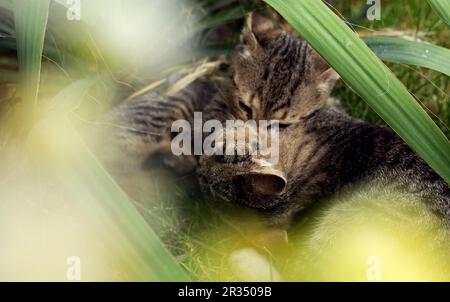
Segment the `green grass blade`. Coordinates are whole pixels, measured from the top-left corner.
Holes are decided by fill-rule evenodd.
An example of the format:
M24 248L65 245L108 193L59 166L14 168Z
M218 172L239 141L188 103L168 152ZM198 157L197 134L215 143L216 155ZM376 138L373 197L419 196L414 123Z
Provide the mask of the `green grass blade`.
M37 163L40 171L49 171L56 177L67 194L69 200L77 203L96 224L104 242L110 249L116 260L123 264L124 271L130 280L151 281L185 281L190 279L178 264L130 201L126 195L97 161L64 114L58 111L48 115L29 133L28 148L33 161ZM90 80L81 80L71 84L62 91L52 100L51 105L62 102L71 106L63 106L64 110L71 107L77 99L82 99L94 82Z
M241 4L234 7L230 9L222 11L212 16L210 16L206 19L200 22L193 30L193 32L197 32L205 29L212 28L243 17L251 11L252 7L246 4Z
M341 76L343 80L369 104L428 164L448 182L450 182L450 144L445 136L421 107L416 102L404 86L356 34L337 16L320 1L300 0L264 0L277 10L328 62Z
M30 112L34 117L35 113L40 77L41 61L49 7L49 0L14 0L14 12L15 28L17 43L17 50L19 67L22 87L21 88L23 99L29 106Z
M391 37L364 37L363 39L375 54L384 61L419 66L435 70L450 76L450 50L442 47L427 43L420 42Z
M82 101L84 96L95 83L95 80L91 79L83 79L75 82L68 86L57 94L50 102L50 113L60 115L66 115L74 110L79 107L79 106Z
M448 0L428 0L428 1L430 5L433 9L448 26L450 26L450 1Z

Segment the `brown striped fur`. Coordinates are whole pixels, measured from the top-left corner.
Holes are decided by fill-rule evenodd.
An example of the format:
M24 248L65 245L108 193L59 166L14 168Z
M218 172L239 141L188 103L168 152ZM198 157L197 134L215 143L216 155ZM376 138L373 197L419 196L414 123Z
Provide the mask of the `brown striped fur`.
M175 134L171 134L171 126L174 121L181 119L191 121L195 111L202 111L207 103L216 92L215 86L211 83L198 80L174 95L166 97L162 97L155 93L148 93L127 101L111 112L99 123L101 127L96 132L96 149L99 157L111 171L123 172L136 170L141 168L149 158L158 158L164 165L178 173L185 174L195 171L197 161L191 156L174 156L171 152L170 144L172 138Z
M254 188L254 179L247 177L259 169L252 159L228 161L206 156L201 158L198 173L204 186L215 195L232 202L252 207L267 214L270 224L283 227L288 225L296 213L340 190L363 181L376 181L401 190L408 194L415 194L423 198L434 212L450 222L450 190L448 184L441 178L389 128L371 125L351 117L336 106L329 106L327 100L337 78L336 73L302 40L275 28L267 18L253 14L244 30L242 40L233 59L232 87L229 92L230 107L236 118L247 119L280 119L282 127L280 134L280 161L271 173L266 171L270 180L275 181L274 175L281 175L286 183L274 194L263 194ZM267 182L260 182L261 187L266 186Z
M194 83L178 95L164 99L153 94L144 96L118 108L110 119L114 122L128 127L118 128L111 142L106 144L106 149L118 144L123 153L123 160L140 163L153 154L162 153L166 165L182 173L196 169L199 181L206 192L211 193L219 199L253 208L267 215L272 225L287 226L296 213L342 189L362 181L376 180L420 196L429 204L431 209L450 222L450 190L448 185L389 128L371 125L349 116L337 107L326 105L330 93L338 76L314 50L303 40L278 29L266 18L253 14L249 19L232 61L229 80L219 87L200 81ZM202 111L205 119L217 119L223 121L229 119L280 120L280 160L278 164L262 170L259 163L264 159L248 156L226 156L174 157L168 152L167 145L171 138L170 126L173 121L180 118L191 120L194 111Z

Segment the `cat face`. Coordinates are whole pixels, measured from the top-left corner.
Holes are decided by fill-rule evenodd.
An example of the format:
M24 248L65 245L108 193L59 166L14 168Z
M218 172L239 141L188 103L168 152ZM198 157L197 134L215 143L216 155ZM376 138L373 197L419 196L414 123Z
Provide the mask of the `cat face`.
M279 29L275 29L273 24L269 19L254 13L247 19L247 24L241 36L241 42L237 47L232 63L233 79L236 88L233 98L233 104L241 114L238 116L256 120L265 119L279 119L281 124L295 121L324 105L336 81L339 77L335 71L303 40L293 36Z

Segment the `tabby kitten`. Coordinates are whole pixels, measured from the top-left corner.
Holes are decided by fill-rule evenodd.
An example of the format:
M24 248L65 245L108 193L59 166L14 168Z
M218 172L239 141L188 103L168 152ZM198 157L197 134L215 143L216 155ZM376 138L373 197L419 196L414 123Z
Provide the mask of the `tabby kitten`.
M394 131L387 127L371 125L351 117L341 110L326 105L330 93L338 76L314 51L306 42L274 27L271 21L259 15L252 14L242 35L242 40L233 59L233 82L225 101L229 102L228 115L241 119L279 119L283 128L280 132L280 159L277 165L265 169L263 174L258 172L258 159L234 157L231 161L217 156L201 156L197 170L203 186L223 199L254 208L266 214L271 225L282 228L287 227L296 213L339 190L362 181L378 181L421 197L427 202L432 210L440 214L446 221L450 221L450 186L403 142ZM216 101L208 111L221 113L214 107L221 103Z
M450 187L389 128L371 125L349 116L338 108L328 105L329 95L338 77L337 73L303 40L274 27L271 21L258 14L252 14L248 19L232 62L229 80L218 86L202 81L195 82L179 94L166 99L153 94L145 95L120 107L108 118L109 124L117 125L109 142L104 144L107 150L119 150L125 166L130 166L130 161L140 166L148 157L161 156L165 165L181 173L188 173L196 169L199 182L203 189L222 200L253 208L267 216L269 224L277 228L287 228L295 214L341 189L362 181L379 181L422 197L432 208L450 222ZM202 112L205 120L280 120L280 157L278 163L271 165L262 156L174 156L170 150L170 141L174 134L170 132L171 123L177 119L192 120L194 110Z

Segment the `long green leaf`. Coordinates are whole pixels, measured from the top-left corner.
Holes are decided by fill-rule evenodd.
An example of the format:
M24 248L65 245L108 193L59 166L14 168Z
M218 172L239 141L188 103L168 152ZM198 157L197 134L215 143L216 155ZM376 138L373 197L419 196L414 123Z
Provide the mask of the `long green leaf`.
M391 37L363 37L364 41L378 57L385 61L419 66L424 67L438 71L450 76L450 50L442 47L427 43L414 41Z
M52 100L51 104L63 103L67 105L45 116L30 133L28 143L29 150L33 161L37 163L40 171L50 171L59 181L66 192L69 199L77 203L96 224L97 228L102 236L101 240L111 249L111 253L119 262L124 264L123 268L130 280L151 281L185 281L189 279L173 257L167 250L133 205L125 194L97 161L64 114L60 109L66 110L72 107L77 99L82 99L94 82L89 80L81 80L71 84L62 91Z
M442 19L449 27L450 25L450 1L448 0L428 0L428 1L430 5L434 10Z
M18 59L21 80L23 99L27 102L31 115L35 114L40 77L41 62L45 33L48 16L49 4L49 0L14 0L14 7L15 30L16 34Z
M51 101L49 110L51 114L66 115L78 107L82 101L84 96L94 84L95 80L87 78L77 81L68 86L58 93Z
M264 0L279 12L327 61L341 76L343 80L359 94L424 160L449 183L450 181L450 144L445 136L426 113L416 102L404 86L368 47L346 24L319 0Z

